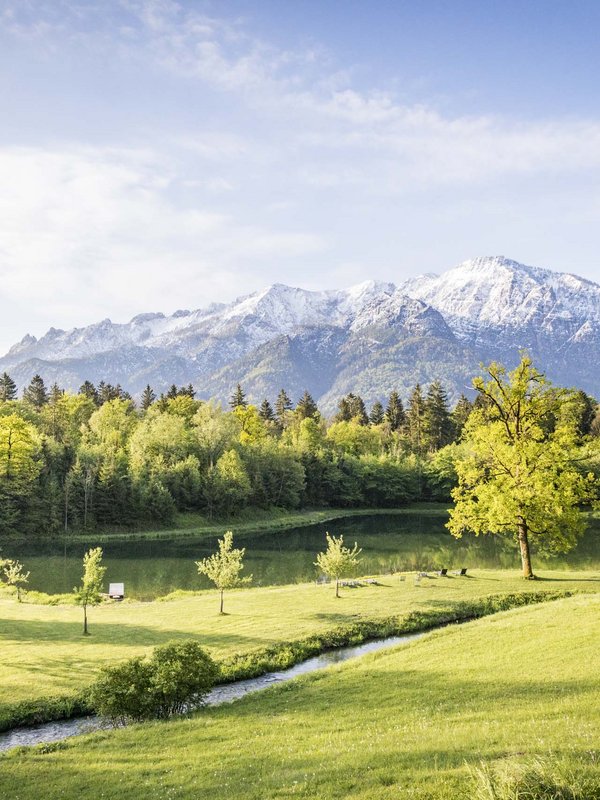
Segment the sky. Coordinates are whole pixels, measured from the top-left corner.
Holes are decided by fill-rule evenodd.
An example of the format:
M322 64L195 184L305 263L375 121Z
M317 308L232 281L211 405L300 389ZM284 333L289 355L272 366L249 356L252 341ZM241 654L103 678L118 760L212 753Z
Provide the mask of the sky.
M51 326L64 329L105 319L123 323L138 313L200 307L214 301L227 301L278 281L311 289L344 287L372 278L396 283L422 272L439 272L479 255L504 255L524 263L574 273L599 281L598 234L600 227L600 69L600 2L583 0L389 0L221 0L214 2L159 0L0 0L0 354L28 333L40 336Z

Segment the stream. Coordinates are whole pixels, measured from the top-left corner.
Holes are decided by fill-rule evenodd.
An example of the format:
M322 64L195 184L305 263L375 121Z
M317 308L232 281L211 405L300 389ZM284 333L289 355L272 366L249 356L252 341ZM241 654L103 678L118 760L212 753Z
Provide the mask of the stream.
M206 698L206 705L215 706L234 701L250 693L265 689L272 685L288 681L298 676L316 671L366 654L412 641L423 636L424 632L373 640L356 646L340 647L308 659L284 670L267 673L261 676L215 687ZM17 746L28 746L59 741L70 737L112 727L110 723L98 716L54 721L36 726L15 728L0 735L0 751L6 751Z

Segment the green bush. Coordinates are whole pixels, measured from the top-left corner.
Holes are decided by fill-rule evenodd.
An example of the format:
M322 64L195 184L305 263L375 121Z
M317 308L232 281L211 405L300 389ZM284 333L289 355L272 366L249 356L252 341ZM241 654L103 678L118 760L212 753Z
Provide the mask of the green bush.
M134 658L120 664L103 668L100 675L91 688L90 703L97 713L123 725L127 721L140 721L152 719L163 719L199 707L214 684L219 674L219 667L195 640L172 642L156 648L150 658Z

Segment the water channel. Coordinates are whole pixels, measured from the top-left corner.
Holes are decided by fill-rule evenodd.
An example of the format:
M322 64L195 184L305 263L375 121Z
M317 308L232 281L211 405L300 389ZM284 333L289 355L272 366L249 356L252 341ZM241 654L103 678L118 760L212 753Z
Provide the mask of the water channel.
M298 676L319 670L358 657L362 655L409 642L421 637L424 633L416 633L370 641L360 645L337 648L299 663L288 669L264 674L256 678L239 681L214 688L207 698L207 705L214 706L234 701L250 693L265 689L272 685L288 681ZM76 719L62 720L31 727L16 728L0 735L0 752L19 746L27 746L58 741L111 726L99 717L88 717Z

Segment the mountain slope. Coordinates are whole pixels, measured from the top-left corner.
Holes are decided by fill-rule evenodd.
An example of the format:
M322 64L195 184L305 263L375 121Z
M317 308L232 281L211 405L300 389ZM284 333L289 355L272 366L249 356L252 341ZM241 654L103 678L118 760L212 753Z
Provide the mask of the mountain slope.
M414 383L443 379L454 398L468 387L479 362L497 358L511 366L525 347L554 381L600 394L600 379L589 366L600 362L600 286L577 276L526 266L500 256L469 260L440 275L424 275L408 280L397 288L393 284L368 281L345 290L316 292L277 284L233 302L190 311L178 311L169 317L159 313L140 314L124 325L105 321L68 331L52 328L40 339L27 335L0 360L0 371L8 371L21 387L36 373L75 391L84 380L118 382L135 394L148 382L160 392L172 383L193 383L201 397L226 398L237 381L243 383L252 401L274 396L284 386L294 398L307 388L331 412L341 394L356 390L370 403L397 388L406 396Z

